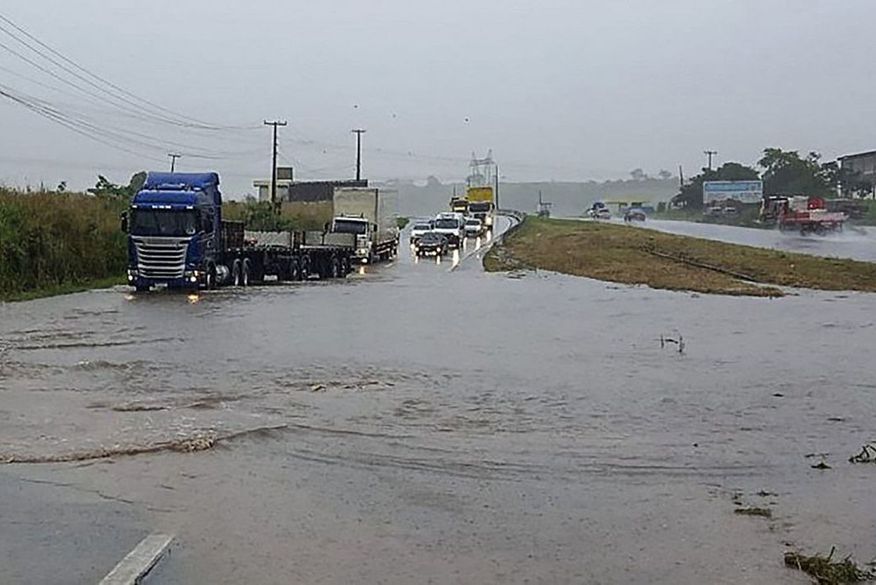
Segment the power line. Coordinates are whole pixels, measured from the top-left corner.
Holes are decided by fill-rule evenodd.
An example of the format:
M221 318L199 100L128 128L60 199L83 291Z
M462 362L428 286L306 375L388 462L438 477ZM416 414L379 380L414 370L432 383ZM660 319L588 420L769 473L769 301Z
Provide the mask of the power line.
M173 111L132 93L87 69L48 45L0 13L0 21L4 22L59 59L53 57L38 49L2 25L0 27L1 31L58 68L113 99L133 107L144 116L153 120L177 126L207 130L232 130L253 129L257 126L220 126L209 124ZM80 90L85 91L78 86L43 67L5 45L0 44L6 50L33 66L57 79ZM120 109L130 109L104 98L98 98ZM100 82L114 91L100 85L93 80ZM74 70L63 64L68 63Z

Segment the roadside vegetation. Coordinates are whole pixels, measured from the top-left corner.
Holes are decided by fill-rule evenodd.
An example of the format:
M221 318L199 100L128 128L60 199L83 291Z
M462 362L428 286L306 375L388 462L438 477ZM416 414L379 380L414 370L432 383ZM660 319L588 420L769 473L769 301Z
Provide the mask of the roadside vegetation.
M30 192L0 188L0 300L19 300L69 292L121 282L126 266L125 236L119 230L119 214L126 208L126 198L122 195L104 192L88 194L68 193L63 190Z
M653 288L718 294L772 297L784 295L778 286L833 290L876 291L876 264L849 260L832 259L763 249L689 237L666 234L645 229L595 222L545 219L527 217L523 225L487 254L484 263L488 272L536 268L619 283L648 285Z

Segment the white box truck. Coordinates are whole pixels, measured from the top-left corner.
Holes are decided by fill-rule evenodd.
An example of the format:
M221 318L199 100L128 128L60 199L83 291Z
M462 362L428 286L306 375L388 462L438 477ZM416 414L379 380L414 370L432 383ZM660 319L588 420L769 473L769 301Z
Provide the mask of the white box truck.
M392 258L397 255L399 244L399 232L397 220L398 193L393 190L369 187L335 187L333 195L333 209L334 215L330 232L338 234L356 234L356 246L353 255L354 259L362 263L371 263Z

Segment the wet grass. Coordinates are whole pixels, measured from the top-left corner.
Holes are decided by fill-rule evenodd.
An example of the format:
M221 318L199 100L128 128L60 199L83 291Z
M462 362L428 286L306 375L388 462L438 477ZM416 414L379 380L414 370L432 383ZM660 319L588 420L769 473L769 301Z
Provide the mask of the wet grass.
M783 292L775 286L876 292L876 264L851 260L832 259L738 245L607 223L527 217L523 225L490 251L483 262L488 271L514 270L524 267L545 269L568 274L627 284L643 284L659 289L693 291L705 293L767 297L783 296Z
M874 578L874 573L862 569L847 557L841 561L831 561L835 551L832 547L830 554L826 557L818 554L807 556L797 552L785 552L784 561L786 566L797 569L806 573L812 577L813 581L819 585L835 585L866 582Z
M87 291L97 289L108 288L126 283L124 276L115 276L106 278L87 280L59 285L47 286L30 290L4 293L0 294L0 302L17 302Z

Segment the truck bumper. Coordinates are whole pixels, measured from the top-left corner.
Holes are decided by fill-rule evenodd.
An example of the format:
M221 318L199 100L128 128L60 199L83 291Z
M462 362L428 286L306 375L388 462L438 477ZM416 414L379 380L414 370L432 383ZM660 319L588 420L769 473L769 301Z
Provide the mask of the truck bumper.
M144 277L129 269L127 281L129 285L139 288L150 287L155 287L173 289L197 289L202 285L200 275L188 274L182 278L161 279Z

